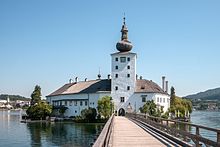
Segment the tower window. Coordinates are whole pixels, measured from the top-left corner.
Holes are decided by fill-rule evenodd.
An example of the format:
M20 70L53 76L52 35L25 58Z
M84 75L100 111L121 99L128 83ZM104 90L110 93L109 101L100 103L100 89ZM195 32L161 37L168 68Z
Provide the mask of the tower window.
M129 58L128 56L127 61L130 61L130 57Z
M127 69L130 69L130 66L128 64Z
M115 90L118 90L118 86L115 86Z
M130 86L127 86L127 90L130 90Z
M115 61L118 61L118 57L117 58L116 56Z
M127 74L128 79L130 76L130 74Z
M146 102L146 97L142 97L142 102Z
M118 74L115 74L115 78L118 78Z
M115 66L116 71L118 68L118 66Z
M121 63L126 62L126 57L120 57L120 62L123 62Z
M82 100L81 102L80 100L80 106L84 105L83 104Z
M124 102L125 101L124 97L120 97L120 102Z
M87 100L86 102L85 100L85 106L89 105L88 104Z

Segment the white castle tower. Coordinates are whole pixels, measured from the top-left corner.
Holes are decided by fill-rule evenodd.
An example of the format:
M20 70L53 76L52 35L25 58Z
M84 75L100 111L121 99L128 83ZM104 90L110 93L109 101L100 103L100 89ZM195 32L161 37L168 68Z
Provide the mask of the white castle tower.
M121 39L122 40L117 43L116 47L119 52L118 52L111 54L112 61L111 70L112 81L111 86L112 92L111 90L111 95L115 105L115 110L119 113L126 113L124 112L126 109L125 102L133 95L135 91L136 75L136 60L137 56L136 53L134 53L130 52L132 48L132 44L131 43L128 39L128 30L125 21L125 16L121 31L122 34Z

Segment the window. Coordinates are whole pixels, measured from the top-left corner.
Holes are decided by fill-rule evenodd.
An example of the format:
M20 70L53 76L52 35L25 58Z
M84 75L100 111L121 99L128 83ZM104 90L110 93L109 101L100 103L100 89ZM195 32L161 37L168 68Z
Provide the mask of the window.
M62 101L60 101L60 106L62 106Z
M86 100L85 102L85 106L87 106L88 102Z
M130 74L127 74L128 79L130 76Z
M84 105L83 104L82 100L81 102L80 100L80 106Z
M67 106L67 101L65 101L65 106Z
M165 98L163 98L163 103L165 103Z
M118 61L118 57L117 58L116 56L115 61Z
M120 57L120 62L124 63L125 61L126 63L126 57Z
M77 113L76 109L75 112L76 113Z
M120 102L124 102L124 97L120 97Z
M115 86L115 90L118 90L118 86Z
M162 98L160 98L160 104L162 102Z
M77 101L74 101L74 106L77 106Z
M142 102L146 102L146 97L142 97Z
M130 90L130 86L127 86L127 90Z
M128 56L127 61L130 61L130 57L129 58Z
M159 96L157 99L157 102L159 102Z
M118 66L115 66L116 71L118 68Z
M69 106L72 106L72 101L69 101Z
M115 78L118 78L118 74L115 74Z
M130 69L130 66L128 64L127 69Z

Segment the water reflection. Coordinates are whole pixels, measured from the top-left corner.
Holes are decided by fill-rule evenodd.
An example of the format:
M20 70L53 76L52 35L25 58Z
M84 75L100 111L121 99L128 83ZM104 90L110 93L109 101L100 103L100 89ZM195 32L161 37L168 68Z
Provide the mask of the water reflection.
M67 147L71 146L82 147L86 147L90 146L90 143L94 142L94 140L98 135L101 131L103 124L83 124L69 123L65 122L65 123L60 122L52 123L20 123L20 117L22 113L19 111L0 111L0 146L21 147L31 147L29 146L38 147L49 147L47 146L54 147L60 146Z
M103 124L86 124L66 123L28 123L27 126L30 132L31 140L31 146L35 146L40 147L43 145L41 144L46 144L49 146L79 146L81 147L85 146L86 147L90 145L101 131Z

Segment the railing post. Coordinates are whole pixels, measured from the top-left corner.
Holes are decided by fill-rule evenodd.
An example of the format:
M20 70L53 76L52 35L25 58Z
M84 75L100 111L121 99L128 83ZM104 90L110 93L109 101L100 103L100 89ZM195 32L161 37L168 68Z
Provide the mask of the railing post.
M196 147L200 147L199 140L199 134L200 136L199 131L199 127L197 125L196 130Z
M217 143L219 143L220 145L220 132L217 132Z

